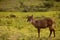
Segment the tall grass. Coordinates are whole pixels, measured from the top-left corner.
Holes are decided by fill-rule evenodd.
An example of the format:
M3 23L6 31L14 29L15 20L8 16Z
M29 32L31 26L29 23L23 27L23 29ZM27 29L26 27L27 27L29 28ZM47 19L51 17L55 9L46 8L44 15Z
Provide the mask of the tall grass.
M49 17L53 19L55 20L53 21L55 21L57 26L56 31L56 36L57 37L53 38L53 34L51 38L48 38L49 33L49 29L48 28L46 29L41 29L41 31L40 35L41 33L40 37L41 35L40 40L60 40L59 36L60 38L60 31L59 33L60 29L60 24L59 26L60 22L59 20L60 20L58 16L59 14L58 10L57 12L55 11L51 11L49 12L26 12L28 13L20 12L0 12L1 16L0 14L0 40L37 40L37 29L34 27L33 26L31 23L27 22L27 18L26 17L30 15L33 15L34 17L35 19L35 17L39 17L44 16ZM10 14L13 14L17 17L13 18L15 17L10 17ZM37 18L37 19L38 19L39 18Z

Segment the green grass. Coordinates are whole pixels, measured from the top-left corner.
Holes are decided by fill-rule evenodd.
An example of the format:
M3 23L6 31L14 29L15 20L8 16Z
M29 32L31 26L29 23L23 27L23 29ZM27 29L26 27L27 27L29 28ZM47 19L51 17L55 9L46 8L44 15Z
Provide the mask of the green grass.
M53 34L51 38L48 38L49 33L49 29L48 28L44 29L41 29L41 33L40 36L41 36L40 40L60 40L60 31L59 33L60 25L59 24L60 20L59 22L60 18L59 20L58 15L60 12L58 11L51 11L49 12L26 12L28 13L20 12L0 12L0 40L37 40L37 30L31 23L27 22L27 18L26 17L30 15L33 15L35 17L39 17L43 16L50 17L55 20L57 26L56 31L56 36L57 37L53 38ZM17 16L14 18L12 18L8 15L13 14ZM5 17L9 16L8 17L8 18Z

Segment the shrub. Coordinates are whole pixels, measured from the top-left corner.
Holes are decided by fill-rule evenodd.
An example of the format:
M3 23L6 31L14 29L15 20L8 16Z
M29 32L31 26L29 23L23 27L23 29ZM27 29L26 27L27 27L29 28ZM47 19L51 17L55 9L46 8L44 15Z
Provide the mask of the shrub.
M56 2L60 2L60 0L55 0Z

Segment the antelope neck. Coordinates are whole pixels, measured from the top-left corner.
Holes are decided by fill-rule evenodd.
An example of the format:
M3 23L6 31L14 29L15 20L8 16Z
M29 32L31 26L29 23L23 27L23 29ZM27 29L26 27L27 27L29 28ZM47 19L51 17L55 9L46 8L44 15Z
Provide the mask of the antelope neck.
M35 20L32 18L30 22L33 24L35 24Z

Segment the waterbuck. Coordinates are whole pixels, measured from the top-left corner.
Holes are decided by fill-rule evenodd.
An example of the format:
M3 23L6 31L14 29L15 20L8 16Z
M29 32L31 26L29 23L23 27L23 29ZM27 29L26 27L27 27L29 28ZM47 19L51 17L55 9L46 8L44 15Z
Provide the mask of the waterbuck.
M27 21L31 22L32 25L36 28L37 28L38 32L38 39L40 36L40 29L49 28L50 33L49 36L50 37L53 31L53 33L55 38L55 30L53 26L51 26L55 23L54 22L51 18L46 17L42 19L38 20L36 20L33 18L33 14L32 16L27 16Z

